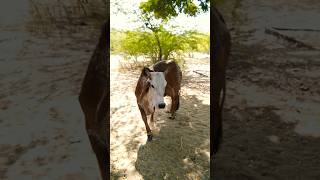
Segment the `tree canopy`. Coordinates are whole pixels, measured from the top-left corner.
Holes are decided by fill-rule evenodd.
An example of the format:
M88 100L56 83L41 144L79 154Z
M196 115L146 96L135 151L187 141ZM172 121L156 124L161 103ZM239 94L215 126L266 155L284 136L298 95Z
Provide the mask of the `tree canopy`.
M196 16L198 13L202 12L206 12L209 10L210 2L209 0L197 0L198 4L199 5L196 4L194 0L149 0L140 4L140 8L144 14L149 13L153 13L153 14L155 18L168 19L175 17L182 13L192 16Z
M210 37L208 33L202 33L196 30L181 30L179 26L173 25L170 26L170 20L182 13L192 16L197 16L199 13L209 11L210 0L148 0L140 3L139 10L132 11L133 14L137 16L139 21L142 22L141 28L134 29L123 31L119 31L115 29L111 29L111 49L112 53L120 53L124 55L125 59L129 60L129 59L137 61L140 57L149 59L154 63L161 60L166 60L170 59L183 64L185 55L191 55L195 52L205 53L209 53L210 45Z

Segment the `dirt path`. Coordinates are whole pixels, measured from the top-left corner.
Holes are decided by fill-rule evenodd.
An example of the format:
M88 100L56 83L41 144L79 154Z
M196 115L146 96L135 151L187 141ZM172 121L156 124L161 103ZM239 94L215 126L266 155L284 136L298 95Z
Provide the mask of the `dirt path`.
M230 27L235 28L232 32L233 42L232 53L228 71L228 88L225 113L224 130L224 141L221 151L216 157L213 176L215 180L234 179L319 179L320 175L320 119L320 96L319 85L320 52L298 48L292 44L269 35L264 32L265 27L277 26L282 27L309 28L318 29L319 24L312 20L320 18L317 7L320 5L318 1L288 1L284 0L276 1L255 1L239 0L237 1L229 1L222 8ZM290 32L280 31L285 34L319 49L320 33L312 32Z
M186 70L183 74L183 84L182 88L180 108L177 112L177 116L175 120L168 119L169 115L163 111L157 112L155 118L155 136L154 141L146 143L146 133L144 124L137 106L134 91L138 78L140 74L140 70L136 71L119 71L115 65L111 71L111 153L112 177L115 179L120 177L126 179L209 179L210 137L209 96L209 78L195 73L194 74L193 69L209 76L209 58L202 59L191 59L187 60L187 66ZM114 62L116 58L111 57ZM168 103L171 99L166 99Z

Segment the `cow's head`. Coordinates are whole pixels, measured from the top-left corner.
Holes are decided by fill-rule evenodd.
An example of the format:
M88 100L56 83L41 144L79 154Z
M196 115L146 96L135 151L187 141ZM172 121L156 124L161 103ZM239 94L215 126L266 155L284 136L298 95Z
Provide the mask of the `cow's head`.
M149 108L154 109L161 109L165 108L164 98L165 90L167 83L164 72L155 72L151 70L148 68L144 68L142 72L143 76L145 76L145 80L144 95L143 99L148 102L149 106Z

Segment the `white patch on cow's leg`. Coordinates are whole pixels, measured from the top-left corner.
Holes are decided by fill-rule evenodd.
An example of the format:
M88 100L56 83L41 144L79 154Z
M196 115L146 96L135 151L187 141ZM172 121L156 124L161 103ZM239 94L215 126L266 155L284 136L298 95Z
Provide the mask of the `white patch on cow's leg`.
M164 100L166 104L165 112L168 113L170 113L171 106L172 104L171 97L170 96L166 96L165 98L164 96Z

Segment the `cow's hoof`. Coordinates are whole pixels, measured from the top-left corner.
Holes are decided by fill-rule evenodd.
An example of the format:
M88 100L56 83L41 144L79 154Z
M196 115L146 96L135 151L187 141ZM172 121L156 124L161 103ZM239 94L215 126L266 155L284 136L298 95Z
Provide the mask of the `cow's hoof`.
M169 119L174 120L175 119L175 115L171 115L170 114Z
M152 141L153 135L151 133L150 135L146 135L148 136L147 140L148 142Z

